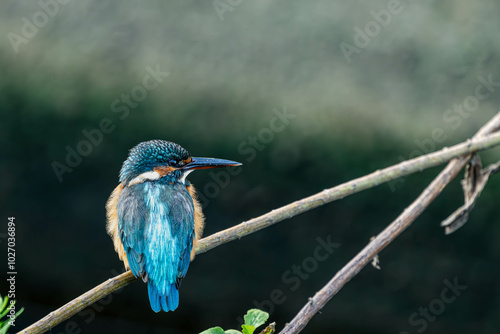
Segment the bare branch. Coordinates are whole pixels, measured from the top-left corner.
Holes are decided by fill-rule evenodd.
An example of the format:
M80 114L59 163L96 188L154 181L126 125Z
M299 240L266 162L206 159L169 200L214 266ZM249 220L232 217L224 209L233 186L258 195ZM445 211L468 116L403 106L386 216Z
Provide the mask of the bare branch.
M321 310L332 297L368 264L389 244L417 219L420 215L435 199L441 192L470 160L471 154L459 159L451 161L441 173L434 179L414 202L409 206L387 227L350 261L320 290L309 301L299 312L294 318L279 334L296 334L301 332L315 314ZM500 128L500 112L475 135L473 140L479 139Z
M293 217L313 209L331 202L404 176L423 171L425 169L437 166L455 158L466 155L495 146L499 144L500 132L483 138L476 138L436 152L403 162L350 181L281 207L261 216L214 234L200 241L197 250L197 254L203 253L224 243L235 240L279 222ZM500 112L495 118L500 120Z
M500 133L483 138L476 138L457 145L386 168L329 189L279 208L261 216L214 234L201 240L196 250L196 254L204 253L218 246L255 232L284 220L355 193L374 187L386 182L432 167L437 166L460 156L467 155L467 162L471 153L491 148L500 144ZM126 285L135 279L129 271L107 281L68 303L19 333L43 333L100 299ZM489 124L496 119L500 124L500 112Z

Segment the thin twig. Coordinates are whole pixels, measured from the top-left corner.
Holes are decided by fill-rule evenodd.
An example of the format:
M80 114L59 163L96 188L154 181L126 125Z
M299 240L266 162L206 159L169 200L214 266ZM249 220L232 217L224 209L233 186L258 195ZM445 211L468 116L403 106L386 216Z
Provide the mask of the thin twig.
M317 292L299 312L294 318L279 334L296 334L301 332L315 314L321 310L332 297L367 265L371 262L373 258L389 244L417 219L420 215L435 199L442 191L457 175L470 159L471 155L470 155L451 161L441 173L434 179L414 202L409 206L387 227L338 272L322 289ZM499 113L474 135L474 141L500 128L500 113Z
M500 144L500 134L495 134L487 137L462 143L457 145L386 168L329 189L279 208L261 216L214 234L201 240L196 250L196 254L204 253L218 246L250 234L284 220L355 193L377 186L381 184L428 168L437 166L457 157L464 155L491 148ZM129 271L105 282L73 300L20 332L26 334L34 334L43 333L82 310L88 306L131 282L135 279ZM500 112L496 117L500 119Z
M482 168L481 160L476 153L466 166L466 171L465 176L461 183L464 191L464 205L455 210L448 218L441 222L441 226L445 228L445 234L449 234L453 233L464 225L468 221L470 213L474 207L476 202L487 184L491 175L495 174L500 168L500 161L483 169Z

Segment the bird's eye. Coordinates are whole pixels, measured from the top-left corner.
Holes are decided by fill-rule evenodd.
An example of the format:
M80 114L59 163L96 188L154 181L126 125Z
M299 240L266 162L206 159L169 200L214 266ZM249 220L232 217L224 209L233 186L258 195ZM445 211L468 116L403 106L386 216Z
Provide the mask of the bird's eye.
M169 161L169 165L173 167L176 167L178 164L177 160L172 159L172 160Z

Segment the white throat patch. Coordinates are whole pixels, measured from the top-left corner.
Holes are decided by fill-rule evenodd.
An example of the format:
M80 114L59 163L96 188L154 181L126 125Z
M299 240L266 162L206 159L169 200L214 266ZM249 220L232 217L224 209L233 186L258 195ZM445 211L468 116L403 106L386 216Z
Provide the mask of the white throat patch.
M181 183L185 184L186 177L192 172L194 171L193 169L191 170L185 171L181 177L180 180Z
M161 177L159 173L155 171L151 171L140 174L129 182L128 186L131 186L137 184L142 183L147 180L151 180L152 181L157 180ZM179 180L181 183L185 184L186 177L192 172L195 170L187 170L189 171L185 171Z
M146 180L156 180L160 179L160 174L155 171L150 171L141 174L136 177L129 182L128 186L141 183L145 181Z

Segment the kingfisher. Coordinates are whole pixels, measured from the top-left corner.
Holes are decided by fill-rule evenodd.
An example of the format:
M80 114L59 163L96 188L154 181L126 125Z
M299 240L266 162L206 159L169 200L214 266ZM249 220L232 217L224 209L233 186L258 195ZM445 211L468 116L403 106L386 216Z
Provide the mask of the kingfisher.
M106 205L107 217L107 232L111 237L116 251L123 262L126 270L130 269L135 277L140 278L147 284L150 304L153 311L174 311L179 305L179 288L182 280L185 276L190 263L194 258L196 245L202 235L205 219L194 187L186 178L193 170L234 166L241 166L239 162L221 159L192 157L186 149L175 143L163 140L152 140L140 143L130 150L128 158L124 162L119 174L119 184L112 193Z

